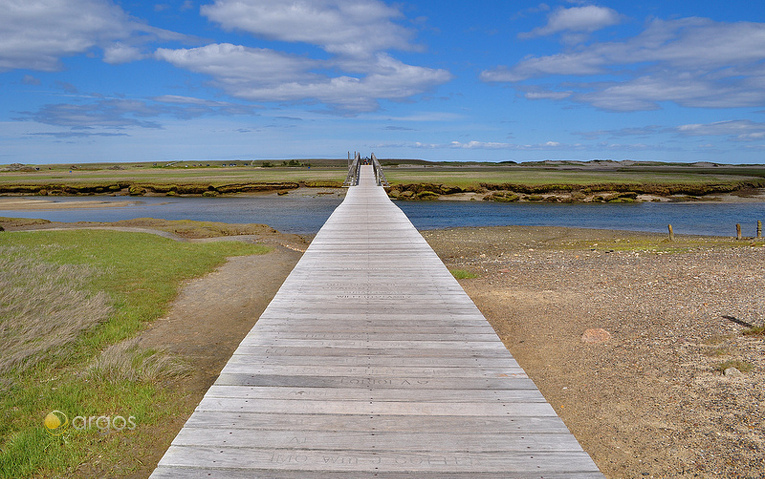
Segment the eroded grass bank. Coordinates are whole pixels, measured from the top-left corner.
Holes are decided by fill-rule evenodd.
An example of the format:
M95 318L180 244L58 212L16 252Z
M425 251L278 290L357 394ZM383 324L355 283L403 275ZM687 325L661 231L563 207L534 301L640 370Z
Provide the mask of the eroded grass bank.
M594 202L635 201L640 194L661 197L679 196L698 197L765 188L765 168L759 165L747 167L727 165L703 168L689 165L624 165L606 162L593 162L578 164L469 165L435 164L397 164L387 160L384 164L391 197L398 199L425 200L454 197L461 194L475 194L477 199L500 201ZM209 196L251 194L273 191L284 192L302 187L341 188L347 170L340 165L315 167L264 167L259 163L246 166L213 167L198 165L183 165L192 167L165 167L85 165L72 165L71 169L51 168L26 168L0 172L0 195L56 195Z

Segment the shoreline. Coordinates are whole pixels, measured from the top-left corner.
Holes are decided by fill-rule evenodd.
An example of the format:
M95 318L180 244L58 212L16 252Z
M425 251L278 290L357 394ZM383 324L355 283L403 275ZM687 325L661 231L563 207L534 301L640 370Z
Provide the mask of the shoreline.
M681 195L666 196L648 195L638 195L634 198L616 198L612 200L575 200L556 194L545 194L531 199L520 197L507 202L504 197L486 193L467 192L439 195L424 199L415 197L390 197L395 201L407 202L412 201L462 202L485 201L538 204L560 203L564 204L617 203L658 203L739 204L765 203L765 188L754 191L721 193L716 193L700 197ZM0 210L30 211L35 210L54 210L92 208L107 208L140 205L142 197L153 198L197 198L205 196L197 194L180 195L148 194L140 196L124 194L50 195L18 194L0 194ZM344 197L346 189L342 188L314 187L301 187L296 189L222 194L214 196L221 198L274 197L290 196L311 197ZM98 197L109 197L113 200L102 200ZM92 198L87 201L81 198Z

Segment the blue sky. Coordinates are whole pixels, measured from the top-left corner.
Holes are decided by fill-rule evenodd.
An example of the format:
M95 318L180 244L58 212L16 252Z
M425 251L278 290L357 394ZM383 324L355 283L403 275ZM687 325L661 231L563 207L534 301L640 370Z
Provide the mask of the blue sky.
M384 158L416 158L443 160L631 159L686 162L765 163L765 3L757 1L571 1L496 1L262 0L0 0L0 164L115 161L157 161L191 159L339 158L354 150Z

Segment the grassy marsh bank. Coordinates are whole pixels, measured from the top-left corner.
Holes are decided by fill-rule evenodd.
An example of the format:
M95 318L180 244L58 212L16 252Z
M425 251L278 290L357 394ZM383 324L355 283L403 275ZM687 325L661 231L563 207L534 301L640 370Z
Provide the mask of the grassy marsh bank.
M759 196L757 189L765 188L765 168L761 165L744 166L724 165L690 165L596 161L588 162L548 162L515 164L431 163L414 160L382 160L387 179L391 182L390 195L396 199L427 200L464 196L497 201L598 202L647 200L664 197L684 199L704 198L716 194L741 192ZM0 195L153 195L158 196L201 195L210 196L259 193L273 191L286 191L302 187L339 188L346 176L345 160L311 160L313 166L284 166L278 161L197 163L175 162L160 164L111 164L57 165L34 167L25 166L0 169Z
M140 348L129 339L165 313L183 281L202 275L222 264L230 256L266 253L267 247L236 242L192 243L174 241L151 234L93 230L0 232L3 261L0 265L0 346L4 352L0 370L0 414L0 477L125 475L141 466L136 460L154 448L154 434L174 414L180 398L171 386L186 369L160 349ZM95 426L82 431L71 426L59 435L49 434L42 422L52 410L64 411L70 420L77 416L135 417L135 430L105 431Z

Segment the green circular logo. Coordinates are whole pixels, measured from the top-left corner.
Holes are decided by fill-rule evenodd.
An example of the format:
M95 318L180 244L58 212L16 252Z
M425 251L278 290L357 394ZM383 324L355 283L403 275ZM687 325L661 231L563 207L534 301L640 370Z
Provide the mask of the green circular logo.
M59 436L65 432L69 425L69 421L67 416L64 412L57 410L53 410L44 418L44 425L48 433L55 436Z

